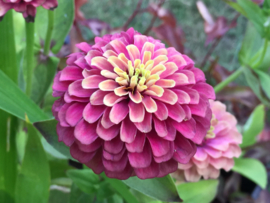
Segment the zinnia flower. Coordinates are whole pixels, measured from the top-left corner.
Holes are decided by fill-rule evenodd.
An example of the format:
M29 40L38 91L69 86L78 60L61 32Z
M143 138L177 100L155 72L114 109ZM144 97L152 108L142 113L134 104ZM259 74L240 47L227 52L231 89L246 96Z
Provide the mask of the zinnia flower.
M210 178L214 179L218 177L220 173L220 169L223 169L227 171L231 170L234 165L233 157L239 157L241 153L241 150L239 146L242 142L242 135L238 131L236 127L237 122L234 116L226 111L226 106L218 101L210 101L210 104L213 114L211 122L211 127L208 131L206 136L201 145L197 145L197 151L195 155L187 165L179 164L179 169L183 170L186 180L194 182L198 181L202 175L206 179Z
M57 0L0 0L0 18L3 17L8 10L13 9L18 12L21 12L28 23L29 22L33 22L36 14L36 7L41 6L42 6L46 9L53 9L57 7L59 5L58 4Z
M142 179L164 176L177 170L177 163L187 164L196 151L196 144L200 144L209 128L212 115L209 104L209 98L215 98L213 88L205 82L205 77L202 71L194 67L193 61L186 56L179 53L173 48L166 49L164 44L150 37L142 35L130 28L128 31L96 38L93 46L83 42L77 45L81 52L71 54L67 60L67 66L55 76L53 87L53 96L60 97L53 105L53 112L55 117L59 122L57 128L59 139L69 146L71 155L80 162L84 163L96 173L105 172L108 177L122 179L135 175Z

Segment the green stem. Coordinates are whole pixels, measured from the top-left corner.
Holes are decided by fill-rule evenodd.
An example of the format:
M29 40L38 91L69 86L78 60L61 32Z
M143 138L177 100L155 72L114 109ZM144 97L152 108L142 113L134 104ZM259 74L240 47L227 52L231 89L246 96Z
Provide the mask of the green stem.
M240 76L242 74L244 67L241 67L236 71L223 81L214 87L215 93L218 93L219 92L224 88L230 83Z
M49 54L51 42L52 35L53 31L54 23L54 11L48 10L48 24L46 37L45 41L44 50L44 54L47 55Z
M34 68L34 38L35 28L35 24L31 22L26 23L26 52L25 57L26 61L26 65L24 70L26 71L26 93L30 98L31 93L32 81L33 72Z
M254 69L255 69L259 68L257 67L260 66L263 61L264 58L268 47L268 41L269 40L265 39L263 50L260 60L254 65Z
M17 174L17 156L16 151L15 138L17 127L17 119L13 116L1 110L0 111L0 168L0 202L13 202L15 185ZM13 20L12 12L11 10L4 15L4 19L0 23L0 70L2 71L11 79L17 84L18 78L18 69L16 61L16 53L14 33Z

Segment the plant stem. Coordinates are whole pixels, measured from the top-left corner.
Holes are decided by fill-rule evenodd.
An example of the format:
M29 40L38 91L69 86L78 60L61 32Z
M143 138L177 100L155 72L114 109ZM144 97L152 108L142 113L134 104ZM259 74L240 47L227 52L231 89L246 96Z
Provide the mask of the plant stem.
M17 158L15 137L17 129L17 124L18 120L13 116L2 110L0 110L0 168L0 191L5 191L0 194L0 202L10 202L14 195L15 184L17 175ZM0 70L4 72L13 82L17 84L18 80L18 69L16 61L16 52L14 35L13 18L12 11L10 10L5 14L4 18L0 23ZM5 88L4 86L0 88Z
M44 54L47 56L49 54L51 42L52 35L53 31L54 23L54 11L48 10L48 24L46 37L44 47Z
M26 71L26 96L27 94L30 98L31 93L32 81L33 72L34 68L34 38L35 28L35 24L30 22L26 23L26 52L25 57L26 61L26 65L24 70Z
M263 61L264 58L268 47L268 41L269 40L265 39L263 50L260 60L254 65L254 69L255 69L259 68L257 67L260 66Z
M224 88L230 83L240 76L242 74L244 67L241 67L236 71L223 81L214 87L215 93L218 93L219 92Z

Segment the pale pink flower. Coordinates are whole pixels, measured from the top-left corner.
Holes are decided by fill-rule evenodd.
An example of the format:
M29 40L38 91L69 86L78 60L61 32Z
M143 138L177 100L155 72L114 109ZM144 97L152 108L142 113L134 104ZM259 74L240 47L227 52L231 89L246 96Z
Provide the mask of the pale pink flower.
M177 163L187 164L196 151L196 145L201 143L210 127L210 122L212 114L209 104L209 98L215 99L215 94L212 87L205 83L204 73L199 69L195 68L192 60L185 55L180 54L173 48L165 48L164 44L150 37L144 36L130 28L128 31L102 37L96 37L94 46L84 42L77 45L81 52L71 54L67 60L67 66L55 76L53 87L53 96L60 97L53 105L53 112L55 117L59 122L57 128L59 140L70 146L71 155L80 162L84 163L96 173L105 172L108 177L122 179L135 175L142 179L164 176L177 170Z
M0 18L3 17L8 10L13 9L23 14L24 18L29 22L33 22L36 14L36 9L38 6L42 6L46 9L53 9L57 7L59 5L58 4L57 0L0 0Z
M211 127L208 131L206 137L200 145L197 145L197 151L195 155L187 165L179 164L179 169L183 170L186 180L189 181L196 182L203 176L204 179L208 179L210 178L214 179L218 177L220 173L220 169L223 169L227 171L231 170L234 165L233 157L239 157L241 153L241 150L239 146L242 142L242 135L238 131L236 127L237 122L234 116L228 112L226 112L226 106L218 101L214 101L210 100L210 104L213 114L211 122Z

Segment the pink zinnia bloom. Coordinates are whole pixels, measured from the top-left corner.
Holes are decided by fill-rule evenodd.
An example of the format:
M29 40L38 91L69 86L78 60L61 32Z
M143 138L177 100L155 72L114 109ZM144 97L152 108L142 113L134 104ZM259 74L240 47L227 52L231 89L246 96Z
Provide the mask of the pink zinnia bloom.
M0 18L3 17L8 10L13 9L17 11L17 12L21 12L26 20L26 21L31 22L33 22L36 14L36 7L41 6L42 6L46 9L53 9L57 7L59 5L58 4L57 0L0 0Z
M233 157L239 157L241 153L241 150L239 146L242 142L242 135L238 131L236 127L237 122L234 116L228 112L226 112L226 106L218 101L211 101L210 99L210 104L213 114L211 122L211 128L209 129L205 138L201 144L197 146L197 151L195 155L188 164L183 165L182 163L178 165L179 169L183 170L186 180L194 182L198 181L202 175L206 179L210 178L214 179L218 177L220 173L220 169L223 169L227 171L231 170L234 165Z
M77 45L81 52L71 54L67 60L67 66L55 76L53 87L53 96L60 97L53 105L53 112L55 117L59 122L57 128L59 140L70 146L71 155L80 162L84 163L96 173L105 172L108 177L122 179L135 175L142 179L164 176L177 170L177 163L187 164L196 151L196 145L201 143L210 127L210 122L212 115L208 98L216 98L212 87L205 83L204 73L199 69L195 68L192 60L186 56L179 53L173 48L165 48L164 44L150 37L144 36L130 28L128 31L102 37L96 37L94 46L92 46L84 42Z

